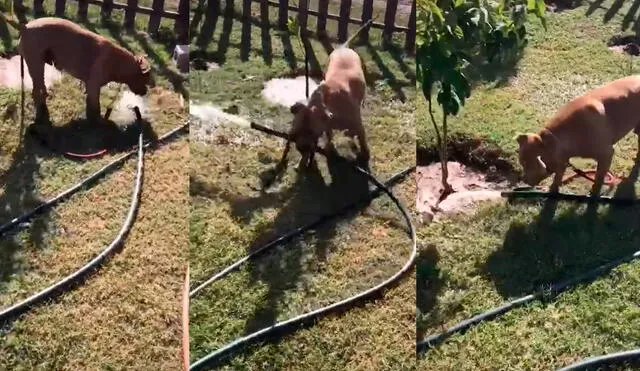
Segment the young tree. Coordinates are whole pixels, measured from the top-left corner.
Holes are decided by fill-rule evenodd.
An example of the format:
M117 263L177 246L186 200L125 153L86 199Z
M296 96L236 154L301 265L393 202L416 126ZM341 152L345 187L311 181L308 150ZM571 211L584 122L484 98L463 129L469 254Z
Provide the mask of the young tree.
M448 181L447 160L447 118L451 115L457 115L471 93L471 85L465 73L486 63L500 63L520 52L527 44L526 26L528 14L534 14L546 29L544 0L504 0L500 3L486 0L418 0L416 55L418 82L427 101L431 121L435 130L442 168L443 198L454 191ZM439 126L433 112L432 100L434 95L442 110L442 122Z

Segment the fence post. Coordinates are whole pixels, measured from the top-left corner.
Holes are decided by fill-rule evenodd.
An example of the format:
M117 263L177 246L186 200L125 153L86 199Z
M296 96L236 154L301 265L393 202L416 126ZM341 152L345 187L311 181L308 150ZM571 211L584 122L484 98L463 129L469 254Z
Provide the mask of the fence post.
M373 13L373 0L364 0L363 4L362 17L362 22L363 24L372 19ZM372 27L368 27L368 28L362 31L361 36L362 40L368 41L369 39L369 31Z
M308 31L307 29L308 13L307 14L308 6L308 0L299 0L299 18L301 30L301 34L306 35Z
M135 24L136 10L138 6L138 0L128 0L127 3L127 7L125 11L124 28L129 30L133 30L135 28Z
M251 8L252 0L243 0L243 4L242 19L245 20L250 20L251 18Z
M340 8L340 18L338 30L338 40L341 44L346 41L348 37L348 29L350 17L351 3L353 2L350 0L342 0Z
M261 1L260 4L260 14L262 27L266 29L269 25L269 4L265 1Z
M164 9L164 0L153 0L152 7L154 13L150 17L148 25L148 33L153 36L157 34L158 32L161 20L161 13ZM178 21L176 19L176 24Z
M34 14L36 18L45 14L43 6L43 0L34 0Z
M398 0L388 0L385 15L385 23L383 31L383 43L387 43L391 40L394 30L397 7L398 7Z
M412 7L409 20L408 29L406 36L405 49L408 52L412 52L415 50L416 32L416 1L414 0L412 3Z
M55 15L58 17L64 17L65 13L65 6L66 0L56 0L55 7Z
M325 36L326 34L327 15L328 11L328 4L329 0L319 0L318 7L318 12L319 14L317 18L317 34L320 36Z
M174 26L174 30L177 35L177 39L178 43L184 45L189 43L189 30L190 8L190 4L189 0L179 0L178 11L179 15L175 22ZM215 3L219 6L218 0L209 0L209 3Z
M101 7L101 16L103 20L110 20L113 8L113 0L104 0Z
M279 0L279 14L278 27L283 30L287 28L288 16L288 0Z
M88 0L78 0L78 18L83 21L87 20L88 10Z

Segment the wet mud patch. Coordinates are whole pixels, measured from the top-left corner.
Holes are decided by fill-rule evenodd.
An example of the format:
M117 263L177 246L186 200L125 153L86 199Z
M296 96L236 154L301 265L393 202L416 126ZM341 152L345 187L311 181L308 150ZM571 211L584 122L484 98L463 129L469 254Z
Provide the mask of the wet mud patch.
M456 135L449 142L447 167L449 184L453 187L454 193L442 197L443 189L441 181L442 168L439 153L436 147L418 148L418 160L416 174L417 189L416 202L416 207L421 216L422 222L426 224L450 215L473 213L482 202L492 201L497 202L502 201L501 192L512 188L519 182L519 173L507 159L508 156L497 147L478 138Z
M628 55L633 56L640 56L640 36L632 35L616 35L611 38L607 44L609 50L615 53Z

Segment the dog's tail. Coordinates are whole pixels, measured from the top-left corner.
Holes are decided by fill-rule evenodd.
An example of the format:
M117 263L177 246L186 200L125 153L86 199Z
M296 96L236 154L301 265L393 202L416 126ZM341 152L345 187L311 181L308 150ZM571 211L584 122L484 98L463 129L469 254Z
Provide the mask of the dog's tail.
M373 19L370 19L362 25L348 40L339 46L340 47L349 47L350 43L363 31L371 26L373 22Z
M11 26L17 30L21 33L26 29L25 25L20 23L13 19L8 17L2 12L0 12L0 20L4 21Z

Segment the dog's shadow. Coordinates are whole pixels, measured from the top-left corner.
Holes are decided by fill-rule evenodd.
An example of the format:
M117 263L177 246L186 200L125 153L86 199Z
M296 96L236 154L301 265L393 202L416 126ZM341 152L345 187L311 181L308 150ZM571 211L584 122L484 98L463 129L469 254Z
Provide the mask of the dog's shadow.
M502 248L492 253L480 269L481 273L494 282L497 290L505 299L528 294L543 286L567 280L613 260L637 251L640 245L640 225L637 220L640 205L626 206L606 205L591 203L586 205L572 204L568 207L563 208L559 215L555 215L559 204L557 200L548 200L543 203L541 214L530 223L519 221L512 222L505 236ZM614 198L636 199L635 186L640 168L640 164L637 160L631 173L616 189Z
M105 150L112 153L126 151L137 147L139 135L142 131L144 141L157 142L158 136L149 122L145 119L124 125L120 125L110 120L102 119L96 123L92 123L84 119L74 119L61 126L38 124L34 123L27 128L27 134L38 141L41 145L54 154L63 154L68 153L85 155Z
M295 190L289 199L285 201L271 224L265 227L262 233L258 234L249 247L249 251L295 228L309 223L319 218L341 209L356 200L362 199L369 191L368 179L355 171L347 161L333 156L326 157L327 176L323 175L318 165L319 155L310 167L296 172L294 184ZM248 334L274 324L279 317L279 310L287 292L299 288L302 277L311 273L305 263L309 259L314 260L313 267L325 262L329 253L336 248L334 240L337 235L337 230L340 224L347 223L371 203L367 201L360 204L339 218L328 220L320 226L312 231L312 239L302 237L287 243L285 249L260 259L251 265L250 279L252 284L260 283L268 286L264 302L254 310L252 317L246 323L244 333Z

